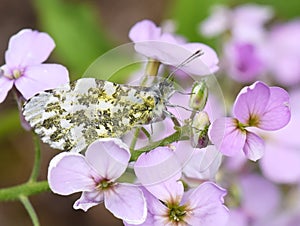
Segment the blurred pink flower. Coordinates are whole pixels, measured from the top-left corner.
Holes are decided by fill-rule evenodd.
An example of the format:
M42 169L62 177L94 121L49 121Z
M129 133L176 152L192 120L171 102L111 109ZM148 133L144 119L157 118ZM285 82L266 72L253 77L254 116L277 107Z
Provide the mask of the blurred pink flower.
M86 211L90 208L104 201L105 207L113 213L115 217L120 218L128 223L139 224L145 221L147 211L145 199L141 190L136 186L125 183L119 183L115 181L126 171L130 157L129 149L120 139L106 138L97 140L89 146L86 152L85 157L79 154L75 153L64 152L59 154L52 159L49 166L48 175L49 186L53 192L62 195L68 195L77 192L82 192L81 196L74 204L74 208Z
M218 70L218 58L216 53L213 49L206 45L201 43L185 43L182 39L175 35L170 33L164 32L151 21L147 20L143 20L134 25L129 32L129 36L132 41L135 42L135 50L145 56L158 61L165 65L178 66L198 50L201 50L204 54L199 57L184 65L180 68L182 71L196 75L206 75L214 73Z
M251 225L255 225L255 223L263 220L273 218L274 214L279 210L281 202L281 194L279 188L261 176L257 174L249 174L245 175L241 175L238 181L239 192L240 196L240 206L229 211L230 216L228 221L227 226L248 226L252 221ZM267 225L274 225L272 224L264 224Z
M250 3L238 6L232 9L231 9L224 5L217 5L212 8L210 16L200 24L199 28L199 32L205 36L210 37L217 36L230 30L233 36L242 36L246 37L250 35L253 36L253 32L257 32L263 25L273 17L273 11L271 7L267 6Z
M239 6L233 9L230 9L224 6L219 6L215 8L211 16L201 24L200 30L204 35L211 36L219 35L226 32L226 39L223 45L223 58L221 64L224 69L231 78L239 82L252 82L266 71L266 63L264 58L266 37L266 31L264 27L265 23L272 18L273 12L271 8L267 6L252 4L244 4L246 5Z
M0 103L3 102L7 95L9 90L15 85L18 91L22 94L25 99L28 99L40 91L57 87L65 83L69 82L68 72L66 68L57 64L42 64L47 59L54 48L55 44L51 37L46 33L30 30L32 29L24 29L19 32L10 38L8 48L5 54L6 65L1 66L0 87Z
M273 74L276 80L283 85L292 86L300 82L300 41L300 19L281 24L276 26L272 28L268 36L268 41L266 44L266 56L268 63L268 67L269 71Z
M296 89L290 92L291 118L291 120L288 125L284 128L278 131L276 131L270 134L263 134L266 140L266 147L265 154L260 161L260 167L264 176L273 181L277 183L300 183L300 141L298 132L300 124L300 101L300 90Z
M264 150L264 141L256 134L246 129L248 127L255 127L269 131L277 130L283 128L290 121L289 97L288 93L283 89L279 87L269 87L265 84L261 82L255 82L254 84L241 90L237 97L233 107L233 113L234 117L226 117L215 120L210 127L209 135L211 140L224 155L233 156L242 150L248 159L255 161L262 157Z
M232 40L224 44L224 67L227 71L227 74L233 79L241 83L252 82L260 75L265 71L265 65L264 60L260 51L259 46L255 43L247 41Z

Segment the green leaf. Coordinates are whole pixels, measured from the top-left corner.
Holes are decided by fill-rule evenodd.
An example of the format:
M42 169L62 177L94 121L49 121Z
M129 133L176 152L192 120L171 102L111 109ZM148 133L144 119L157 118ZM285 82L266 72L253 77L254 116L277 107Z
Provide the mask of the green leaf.
M74 72L79 76L81 76L87 67L100 55L109 49L110 49L111 45L100 26L99 19L96 11L93 6L83 2L78 1L74 2L59 0L36 0L34 1L38 14L39 20L41 24L42 30L47 32L52 36L56 43L56 48L54 51L55 56L59 58L61 63L68 67L70 71Z

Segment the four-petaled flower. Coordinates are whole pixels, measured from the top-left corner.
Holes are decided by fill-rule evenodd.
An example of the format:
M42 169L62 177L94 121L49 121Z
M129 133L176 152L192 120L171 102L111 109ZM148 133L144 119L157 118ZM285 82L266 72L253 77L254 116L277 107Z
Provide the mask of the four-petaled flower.
M28 99L38 92L48 89L55 88L65 83L69 82L68 72L66 68L57 64L42 64L49 56L55 46L53 39L47 34L42 32L34 31L30 29L23 29L15 35L10 38L8 48L5 54L6 65L1 66L0 85L0 103L4 101L9 91L14 85L24 98Z
M144 194L146 198L148 206L148 213L146 223L140 224L144 226L152 225L156 226L167 225L171 226L186 225L191 225L220 226L225 225L228 217L228 209L223 205L224 201L223 197L226 195L226 191L215 184L211 182L204 182L197 187L185 192L183 184L180 180L181 176L181 171L174 172L172 176L167 178L161 170L161 166L164 166L167 172L170 168L174 168L171 164L175 162L169 160L175 157L174 151L166 147L157 148L148 153L142 154L138 159L134 167L137 177L144 187ZM145 169L152 169L151 176L150 173L145 173ZM161 181L157 181L160 177Z
M86 152L85 156L75 153L70 153L64 152L54 157L50 162L48 174L48 179L51 190L55 193L63 195L68 195L73 193L83 191L82 196L74 204L74 208L86 211L90 208L104 201L105 207L113 213L116 217L121 219L128 223L139 224L145 221L147 211L145 199L141 190L136 186L126 183L119 183L116 181L126 170L130 156L129 149L121 140L113 138L104 138L96 141L89 146Z
M256 127L263 130L271 131L283 128L290 121L289 97L288 93L283 89L279 87L269 87L265 84L261 82L255 82L253 85L243 88L238 95L233 107L233 113L234 117L226 117L215 120L210 127L209 135L211 140L224 155L231 156L242 150L248 159L255 161L262 157L264 150L264 141L256 134L246 129L248 127Z

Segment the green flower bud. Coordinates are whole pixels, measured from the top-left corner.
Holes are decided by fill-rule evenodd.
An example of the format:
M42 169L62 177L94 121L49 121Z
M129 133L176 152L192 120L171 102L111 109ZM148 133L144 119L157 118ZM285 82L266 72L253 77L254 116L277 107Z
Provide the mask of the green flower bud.
M192 128L192 143L193 147L198 148L203 148L207 146L208 144L209 139L208 136L208 129L210 125L210 121L208 115L205 111L202 111L195 115L194 119L193 117Z
M204 80L203 80L199 82L195 82L192 89L192 93L190 97L189 103L189 107L194 110L199 111L203 110L206 104L208 96L208 88Z

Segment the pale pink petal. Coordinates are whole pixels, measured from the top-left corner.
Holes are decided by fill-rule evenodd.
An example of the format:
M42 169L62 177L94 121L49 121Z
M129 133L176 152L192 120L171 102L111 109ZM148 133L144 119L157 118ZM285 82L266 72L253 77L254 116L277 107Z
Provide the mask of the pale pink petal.
M68 72L66 68L60 65L56 64L43 64L27 67L25 71L23 76L19 77L15 82L16 87L24 97L26 99L28 99L37 93L49 89L57 88L58 87L69 82L69 77Z
M238 209L230 209L229 214L229 218L227 223L226 226L249 226L248 221L249 220L246 214L242 210Z
M178 180L180 179L179 175L177 175L167 180L157 184L153 185L146 186L145 188L158 199L169 203L175 203L180 202L181 199L184 192L184 187L181 181Z
M130 29L129 34L129 38L134 42L139 42L143 41L156 40L160 39L161 33L162 33L161 28L156 26L152 21L148 20L143 20L139 22L138 22Z
M184 219L190 225L220 226L226 225L227 220L229 215L228 210L223 204L224 202L224 197L226 194L226 190L223 189L215 184L211 182L205 182L200 185L195 189L185 193L184 197L181 204L186 204L191 211L187 213Z
M166 65L177 66L193 55L197 51L203 49L204 55L198 57L192 60L179 68L186 73L189 73L202 76L211 74L217 70L217 66L216 64L218 60L213 50L207 46L198 43L197 46L201 49L194 50L196 43L193 43L193 46L186 48L185 45L175 43L166 42L162 41L148 41L144 42L139 42L135 44L135 50L140 53L150 58L155 59ZM205 56L202 61L202 58L206 54ZM193 50L188 49L192 48Z
M216 52L210 47L204 44L200 43L186 43L188 44L184 44L183 47L191 51L192 53L197 51L200 50L204 54L199 57L199 58L206 66L210 73L211 74L216 72L219 68L218 63L219 63L219 59ZM200 62L192 61L189 64L188 63L184 69L185 70L193 74L199 74L198 69L196 71L197 66L196 64ZM203 71L203 75L204 74L208 72ZM193 70L195 70L195 73L193 73Z
M213 179L215 176L219 168L222 161L222 154L218 151L214 145L210 145L205 148L199 149L195 149L195 150L191 158L185 166L183 170L184 175L189 178L200 179Z
M230 26L231 12L229 8L225 6L221 5L214 5L212 8L210 16L203 21L199 27L199 29L200 33L207 37L214 37L221 34L227 30Z
M264 114L260 117L260 121L258 127L265 130L277 130L282 128L287 125L290 120L291 116L289 94L283 89L279 87L270 87L270 96L269 101L265 109L265 110Z
M2 103L5 99L9 91L12 87L14 83L14 80L11 80L7 78L2 75L0 75L0 103Z
M244 153L242 152L238 152L234 157L226 158L224 165L227 170L238 172L240 171L247 161L247 159Z
M266 151L264 157L260 161L260 167L264 176L273 181L277 183L298 183L300 180L300 151L299 146L292 146L288 143L283 143L278 140L274 140L276 141L271 141L266 143Z
M259 159L263 156L265 147L264 146L264 141L259 136L254 133L250 132L247 132L246 141L243 150L247 158L253 161L257 161Z
M102 138L104 139L99 139L91 144L87 149L86 154L86 159L101 176L109 180L113 181L121 176L125 171L128 165L128 162L130 158L129 147L119 139L115 138Z
M259 218L265 217L273 213L277 210L280 205L280 191L275 185L268 181L260 175L252 174L254 175L245 175L240 178L241 188L241 203L243 210L247 213L249 217L254 219Z
M83 156L79 154L74 153L62 152L54 157L50 162L48 170L48 179L49 185L52 191L59 194L64 195L68 195L76 192L85 191L91 191L95 189L96 185L96 181L100 179L100 178L95 172L88 164Z
M82 193L81 197L74 203L73 208L76 209L81 209L85 211L86 211L90 208L99 204L103 202L104 198L104 196L103 192L99 192L101 191L97 189L97 190L92 191L90 192L86 192L86 191Z
M240 92L238 95L234 104L233 111L234 116L241 122L245 124L249 124L249 119L251 119L254 117L258 117L258 120L265 113L265 109L269 101L270 95L270 89L268 86L261 82L255 82L254 84L248 87L244 87Z
M268 21L272 18L274 13L272 7L250 3L249 4L245 4L235 8L233 15L234 21L236 26L238 25L247 27L248 26L254 26L254 27L258 26L262 26Z
M16 67L23 68L27 66L39 64L43 62L47 59L54 48L55 44L52 38L46 33L42 32L34 31L30 29L24 29L11 37L8 48L5 55L5 59L7 64L11 67Z
M146 202L142 191L136 186L128 184L118 184L109 189L105 191L104 195L105 203L105 207L113 213L115 217L119 218L125 221L130 224L139 224L143 223L146 219L147 211Z
M147 211L147 216L146 220L142 224L138 224L138 225L145 226L151 226L155 225L155 219L159 218L164 215L167 211L167 207L164 205L155 197L148 191L143 187L140 187L144 195L147 205L148 213ZM129 224L125 222L122 223L127 226L133 226L137 224Z
M288 21L287 23L277 24L271 28L268 37L268 42L266 48L266 59L268 63L269 69L276 80L281 84L285 86L293 86L300 81L300 75L299 77L300 70L300 66L299 62L300 56L300 45L299 41L300 37L300 22L299 18L297 19Z
M228 156L232 156L236 155L239 151L241 151L245 143L246 137L246 132L242 131L238 128L237 127L237 123L238 123L236 119L227 117L228 118L220 118L214 121L211 126L209 130L209 135L212 142L212 143L216 145L217 149L223 153L223 154Z
M259 52L259 47L257 44L245 41L231 40L233 41L227 42L224 46L224 55L226 59L228 71L229 76L238 82L245 83L254 81L257 76L261 75L265 67Z
M181 172L181 164L177 157L174 153L174 151L167 147L158 147L150 152L144 153L140 155L134 166L134 170L137 177L140 183L141 183L145 186L154 185L165 181L173 177L180 178Z

